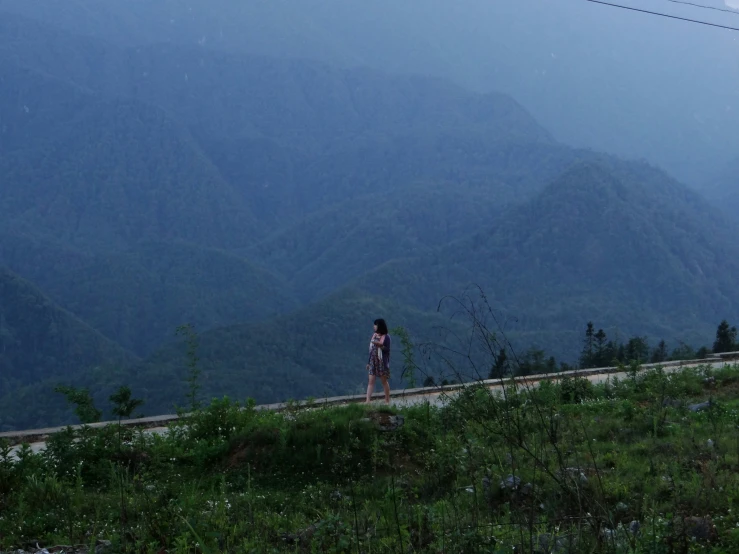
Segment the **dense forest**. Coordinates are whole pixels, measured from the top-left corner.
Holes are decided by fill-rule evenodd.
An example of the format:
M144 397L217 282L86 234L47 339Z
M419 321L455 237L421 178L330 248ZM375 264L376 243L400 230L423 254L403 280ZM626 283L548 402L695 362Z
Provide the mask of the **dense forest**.
M9 395L20 386L33 384L44 378L63 378L85 367L124 365L134 362L136 358L52 302L30 283L0 266L0 396ZM12 409L17 410L19 406L13 405Z
M59 384L87 388L99 400L128 383L145 401L145 413L169 412L185 399L188 349L175 330L188 323L197 331L203 396L251 397L261 402L361 391L372 319L385 316L392 328L403 327L421 352L428 343L451 350L472 324L457 317L446 297L466 298L474 284L501 320L519 363L497 362L481 376L638 361L696 358L707 352L718 322L739 320L739 218L731 207L733 173L729 167L706 198L654 165L563 144L512 96L498 92L474 92L438 77L386 73L370 67L256 54L249 49L212 47L182 40L148 41L157 27L132 29L144 4L132 2L128 14L95 12L100 19L52 19L6 0L0 1L0 318L0 429L69 422ZM455 373L431 355L415 384L476 378L481 375ZM593 351L581 356L583 323L593 319L609 327L593 333ZM410 384L401 352L395 351L394 387ZM44 410L16 411L12 406L47 397ZM94 22L111 31L105 36L90 31ZM69 3L69 14L87 2Z

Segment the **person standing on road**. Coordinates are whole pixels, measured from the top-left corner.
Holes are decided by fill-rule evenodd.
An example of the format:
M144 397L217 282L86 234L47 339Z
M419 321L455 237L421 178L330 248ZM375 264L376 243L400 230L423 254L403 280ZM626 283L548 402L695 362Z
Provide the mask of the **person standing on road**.
M368 377L368 386L367 390L366 403L370 403L375 388L376 378L379 377L382 383L385 395L385 403L390 404L390 386L388 381L390 376L390 361L391 339L388 333L387 325L384 319L376 319L374 322L374 333L371 339L369 349L369 357L367 365Z

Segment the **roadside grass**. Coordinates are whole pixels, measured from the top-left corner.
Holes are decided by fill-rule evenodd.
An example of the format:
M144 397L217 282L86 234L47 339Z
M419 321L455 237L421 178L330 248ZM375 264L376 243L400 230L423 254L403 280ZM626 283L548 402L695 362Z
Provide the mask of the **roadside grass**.
M696 368L668 374L660 370L635 371L629 378L596 385L579 378L529 389L506 385L501 396L473 384L442 408L420 405L398 410L359 405L332 408L295 406L282 413L255 410L254 404L218 399L189 418L172 424L166 435L152 435L124 427L70 430L54 435L40 455L24 449L17 460L10 458L8 445L0 448L0 552L36 545L94 545L100 540L110 541L109 552L248 552L375 552L486 552L739 553L739 366L720 369Z

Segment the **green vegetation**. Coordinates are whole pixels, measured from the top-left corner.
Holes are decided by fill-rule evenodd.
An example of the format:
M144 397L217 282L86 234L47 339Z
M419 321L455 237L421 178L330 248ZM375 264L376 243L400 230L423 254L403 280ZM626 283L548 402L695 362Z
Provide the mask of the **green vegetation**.
M647 337L631 337L625 344L617 340L609 339L603 328L596 331L592 322L588 322L583 343L583 348L580 358L579 367L586 368L608 367L620 364L643 363L660 363L670 361L705 359L711 353L733 352L734 345L731 341L730 332L727 321L723 321L717 328L717 340L712 351L705 347L701 347L697 350L683 343L675 347L669 354L666 341L662 340L652 349Z
M503 396L472 385L443 408L424 405L395 410L352 405L336 408L290 406L282 413L256 411L252 402L240 405L227 399L217 400L159 435L116 425L101 429L68 430L52 437L44 454L33 454L22 448L14 459L5 446L0 459L0 550L20 547L32 539L43 545L88 544L107 539L115 552L345 552L452 551L477 552L548 552L556 545L570 552L696 552L729 553L739 546L737 502L739 498L736 385L739 381L739 366L717 370L703 368L668 374L661 370L637 371L627 378L596 386L579 378L528 390L507 385Z
M730 326L726 320L723 320L719 325L716 334L716 339L713 346L713 351L717 353L732 352L739 349L739 344L737 341L737 328L734 326Z
M94 400L91 395L88 389L76 389L70 386L58 386L53 390L64 395L68 403L75 405L74 413L82 424L87 424L99 422L102 416L102 411L96 408L94 404Z
M125 384L135 382L147 414L169 412L192 392L188 403L226 393L260 402L357 392L363 385L367 322L378 316L409 330L414 342L443 344L462 328L438 301L478 283L488 294L520 356L515 371L533 373L570 368L580 349L582 324L596 317L608 324L606 346L597 356L621 361L696 357L688 348L672 352L679 343L697 345L713 332L715 321L739 319L739 296L732 276L739 274L738 230L701 198L653 167L559 144L514 99L502 94L477 94L436 79L387 75L367 69L343 69L305 60L275 60L193 45L193 40L135 46L112 39L139 13L133 6L129 16L98 20L115 44L61 30L73 21L45 24L3 12L0 24L0 147L0 264L30 282L80 331L55 333L44 310L35 310L21 288L3 297L0 312L20 306L23 314L11 325L0 321L0 342L9 354L0 360L0 425L3 429L69 423L64 399L52 393L59 384L87 390L98 406ZM396 350L393 386L429 379L443 383L506 373L510 359L464 375L444 374L440 360L424 374L410 369L417 363ZM201 333L197 391L184 378L190 369L174 330L189 322ZM665 345L647 349L640 337L659 337ZM16 410L48 396L43 410Z
M107 366L115 364L130 365L136 358L52 302L30 283L0 266L0 397L21 386L53 377L58 378L73 373L81 367Z
M41 288L45 294L97 330L142 357L149 355L163 344L172 340L176 328L188 321L201 330L262 319L296 309L298 305L287 285L281 278L238 256L220 250L203 248L183 243L147 242L126 251L95 254L67 245L60 241L25 233L0 231L0 264L5 264Z
M693 343L713 332L715 322L739 311L739 299L733 276L739 273L739 250L734 239L723 231L730 224L700 197L646 164L627 163L603 158L598 163L584 162L575 164L532 200L508 210L485 231L449 244L432 253L389 262L353 282L354 286L370 294L388 294L422 310L434 310L439 298L465 290L471 282L480 285L501 317L512 319L508 333L524 331L537 339L530 342L560 357L568 356L577 347L570 332L597 314L625 336L643 335Z

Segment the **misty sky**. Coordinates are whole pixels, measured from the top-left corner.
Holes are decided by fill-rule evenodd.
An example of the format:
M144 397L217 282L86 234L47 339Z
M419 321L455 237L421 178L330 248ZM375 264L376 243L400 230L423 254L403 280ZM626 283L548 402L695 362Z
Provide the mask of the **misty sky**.
M73 0L51 3L46 0L0 0L0 8L38 17L72 30L128 45L172 41L237 52L283 57L306 57L344 66L367 66L392 72L429 74L444 77L472 90L509 92L562 142L636 158L644 158L665 168L688 183L700 186L712 180L738 152L739 136L739 33L600 5L580 0L361 0L191 0L186 3L160 0ZM739 28L739 15L661 0L617 0L620 4ZM704 0L706 6L723 7L723 0ZM739 0L726 0L726 4L739 7Z

